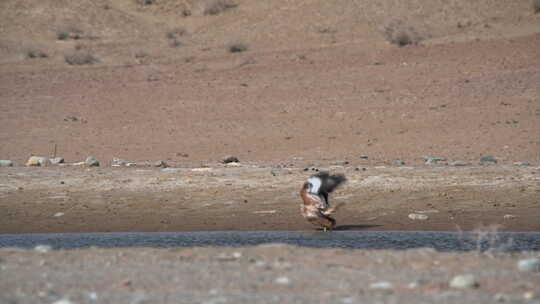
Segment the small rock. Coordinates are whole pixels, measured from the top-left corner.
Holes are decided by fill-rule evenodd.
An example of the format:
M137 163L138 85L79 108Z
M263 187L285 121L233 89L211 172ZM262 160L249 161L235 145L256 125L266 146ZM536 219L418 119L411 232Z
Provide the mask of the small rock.
M458 275L453 278L450 283L450 287L455 288L475 288L479 286L479 284L474 276L470 274L466 274L464 275Z
M520 271L529 272L540 272L540 259L538 258L531 258L529 259L524 259L519 261L517 266Z
M397 159L398 160L395 160L391 163L396 166L401 166L405 165L405 161Z
M505 219L513 219L517 217L515 215L507 214L502 217Z
M74 303L69 300L70 299L65 298L63 299L58 300L54 302L52 303L54 304L70 304Z
M64 213L62 212L58 212L54 214L54 217L60 217L64 215Z
M113 157L113 159L111 163L111 166L116 167L120 167L125 165L127 163L123 160L115 157Z
M366 155L362 155L358 158L365 160L369 159L368 158L368 156Z
M429 216L424 214L420 214L412 213L408 215L408 219L409 218L413 220L425 220L429 219Z
M365 167L357 167L353 170L358 171L365 171L368 169Z
M134 167L138 165L137 163L132 162L129 162L125 163L125 166L128 167Z
M50 162L49 158L45 157L35 156L31 156L26 163L26 166L45 166L49 164Z
M442 161L446 161L446 158L436 157L427 156L422 158L425 160L425 164L436 164Z
M60 157L50 158L50 163L54 165L59 164L65 163L64 162L64 158Z
M0 167L11 167L15 164L10 160L0 160Z
M417 288L428 283L426 280L418 279L420 280L416 280L408 284L408 288L413 289Z
M393 286L390 282L386 281L381 281L379 282L378 282L370 284L369 288L372 289L391 289Z
M484 156L480 158L480 164L482 165L486 165L497 164L497 161L495 157L491 156Z
M465 166L469 165L469 163L461 161L452 161L454 162L450 162L449 165L450 166Z
M153 165L155 166L153 167L158 167L167 168L168 166L168 165L165 161L161 160L158 160L160 161L156 161Z
M41 253L46 253L53 249L52 248L50 245L45 245L41 244L43 245L38 245L34 247L34 250Z
M524 299L529 300L527 301L536 300L540 299L540 293L535 292L531 291L528 291L523 294Z
M238 162L230 162L225 164L227 165L225 166L230 167L238 167L243 166Z
M291 284L291 280L287 277L285 276L281 276L283 277L279 277L275 279L275 283L282 285L289 285Z
M335 161L333 164L333 165L340 166L348 165L349 163L349 161L343 160L338 160L340 161Z
M89 156L85 161L85 163L86 165L91 167L95 166L99 166L100 164L98 160L94 157L93 156Z
M528 162L514 162L514 165L517 166L525 166L523 167L527 166L530 166L530 163Z
M225 164L232 163L238 163L240 162L238 158L234 156L228 156L224 158L222 162Z
M509 301L510 297L509 299L508 295L501 293L496 293L493 298L495 301L500 302L505 302Z

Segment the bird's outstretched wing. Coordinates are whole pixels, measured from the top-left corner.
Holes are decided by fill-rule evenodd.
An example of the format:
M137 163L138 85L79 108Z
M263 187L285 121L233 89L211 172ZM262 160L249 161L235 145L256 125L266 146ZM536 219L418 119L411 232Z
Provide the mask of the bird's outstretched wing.
M327 172L321 172L313 176L320 178L321 182L321 186L318 192L322 194L325 193L327 194L333 192L337 187L346 181L346 177L344 175L340 174L331 175Z

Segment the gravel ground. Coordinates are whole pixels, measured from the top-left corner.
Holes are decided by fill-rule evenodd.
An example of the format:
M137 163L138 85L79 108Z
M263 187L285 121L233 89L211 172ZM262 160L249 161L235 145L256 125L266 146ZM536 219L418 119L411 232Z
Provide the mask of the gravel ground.
M159 249L136 248L65 250L58 251L45 248L28 250L8 248L0 249L0 303L238 303L496 303L540 303L540 272L521 271L517 265L520 260L540 256L535 252L511 254L505 253L490 255L476 252L460 253L443 253L425 248L404 251L374 250L311 249L279 244L272 244L245 248L181 248ZM449 287L460 283L465 287ZM455 279L462 274L465 278Z

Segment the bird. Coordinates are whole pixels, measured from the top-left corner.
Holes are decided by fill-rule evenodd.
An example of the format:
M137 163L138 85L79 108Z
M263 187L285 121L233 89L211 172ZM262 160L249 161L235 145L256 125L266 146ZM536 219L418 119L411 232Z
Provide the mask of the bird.
M324 231L331 230L336 226L336 220L331 215L344 204L339 204L334 207L331 207L327 196L347 180L345 176L341 174L330 175L328 172L323 171L309 177L307 181L303 185L300 191L300 195L303 201L301 205L301 212L304 218L313 225L323 229Z

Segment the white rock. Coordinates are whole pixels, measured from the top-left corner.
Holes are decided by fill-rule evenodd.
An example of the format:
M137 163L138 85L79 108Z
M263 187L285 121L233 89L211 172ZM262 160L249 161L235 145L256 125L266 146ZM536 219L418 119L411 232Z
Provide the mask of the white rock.
M34 247L34 251L35 249L36 251L42 253L46 253L53 249L52 248L50 245L45 245L41 244L43 245L38 245Z
M291 280L287 277L285 276L280 277L276 278L275 283L282 285L287 285L291 284Z
M507 214L502 217L505 219L513 219L517 217L515 215Z
M540 272L540 259L538 258L531 258L529 259L524 259L519 261L517 266L520 271L529 272Z
M412 213L408 215L408 218L414 220L425 220L429 219L429 216L424 214L420 214Z
M53 215L56 217L60 217L64 215L64 213L62 212L58 212Z
M54 302L52 303L54 304L72 304L74 303L69 300L70 299L65 298L63 299L58 300Z
M0 160L0 167L11 167L15 164L10 160Z
M50 162L49 158L47 157L35 156L31 156L26 163L26 166L45 166L49 164Z
M371 289L391 289L393 286L390 282L386 281L380 281L370 284L369 287Z
M479 286L479 285L474 276L470 274L466 274L464 275L458 275L453 278L450 283L450 287L457 288L474 288Z
M525 292L523 295L524 298L529 301L533 300L537 300L540 299L540 293L538 293L531 291L527 291L529 292Z
M111 163L111 166L116 167L120 167L125 165L127 163L123 160L115 157L113 157L113 159Z
M59 164L64 163L64 158L60 157L54 157L56 158L51 158L50 161L51 164Z
M86 165L91 167L94 166L99 166L100 164L98 160L94 157L93 156L89 156L85 161L85 163Z

